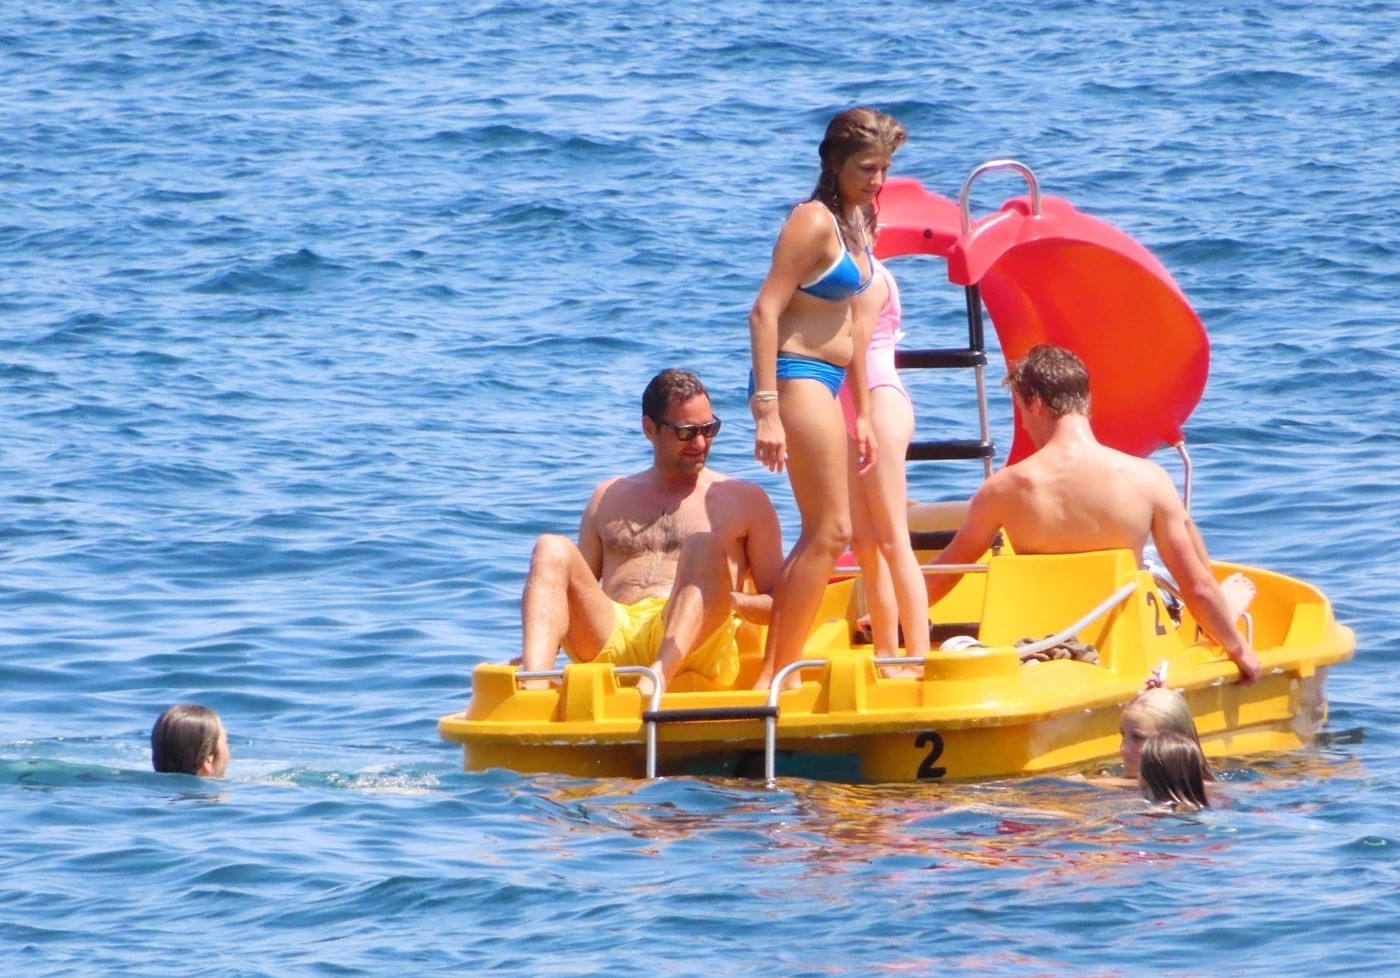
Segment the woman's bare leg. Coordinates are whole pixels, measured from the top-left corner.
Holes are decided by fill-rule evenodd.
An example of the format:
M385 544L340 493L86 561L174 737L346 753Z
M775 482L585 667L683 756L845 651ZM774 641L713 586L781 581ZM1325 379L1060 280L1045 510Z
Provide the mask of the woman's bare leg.
M852 530L851 547L861 571L874 652L880 657L897 655L899 650L898 631L898 612L893 584L886 562L881 553L866 488L873 480L873 473L859 476L853 450L848 442L851 458L848 467ZM885 447L876 436L880 453Z
M754 688L767 689L778 671L800 658L836 561L849 544L851 537L847 479L847 440L840 406L824 385L811 379L779 380L781 418L788 445L787 469L802 522L800 536L787 558L774 591L764 667ZM794 674L785 683L786 688L800 687L801 677Z
M907 397L894 387L877 387L870 392L872 416L879 451L875 469L860 477L879 551L890 573L894 601L904 636L905 654L922 658L929 648L927 595L922 572L909 540L907 489L905 456L914 428L913 409Z

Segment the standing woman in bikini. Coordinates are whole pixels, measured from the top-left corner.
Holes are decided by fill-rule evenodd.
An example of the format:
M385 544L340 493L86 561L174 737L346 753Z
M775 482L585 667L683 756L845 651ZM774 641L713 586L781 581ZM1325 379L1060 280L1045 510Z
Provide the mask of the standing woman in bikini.
M787 469L801 519L801 533L784 565L775 589L764 664L755 688L767 688L778 670L799 659L833 568L851 537L845 422L836 396L849 369L856 414L852 447L863 472L876 464L876 443L871 431L865 360L870 330L888 292L883 284L877 285L872 249L875 225L875 198L883 186L893 154L908 137L895 119L870 108L853 108L832 118L820 147L821 173L811 197L791 210L775 245L771 265L749 316L753 360L751 408L756 424L755 458L772 471ZM792 675L785 685L798 687L801 678Z

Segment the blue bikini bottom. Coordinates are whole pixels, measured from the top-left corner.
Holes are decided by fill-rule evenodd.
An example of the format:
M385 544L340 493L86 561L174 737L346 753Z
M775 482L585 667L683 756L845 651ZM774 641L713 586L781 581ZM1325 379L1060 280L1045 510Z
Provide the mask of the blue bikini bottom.
M830 363L824 360L799 354L780 351L777 355L776 376L778 380L811 379L819 381L828 388L833 398L837 396L845 375L845 368ZM751 397L755 389L752 372L750 372L749 383L749 394Z

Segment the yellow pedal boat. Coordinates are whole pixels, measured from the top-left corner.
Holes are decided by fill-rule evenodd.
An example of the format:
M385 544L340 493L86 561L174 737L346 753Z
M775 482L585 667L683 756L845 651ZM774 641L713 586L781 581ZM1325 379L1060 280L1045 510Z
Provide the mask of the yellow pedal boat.
M553 688L522 691L515 666L485 663L474 668L469 707L439 719L440 736L463 745L465 767L605 777L663 774L796 775L851 781L973 780L1100 767L1118 758L1120 712L1156 670L1189 700L1206 753L1217 758L1304 747L1326 717L1325 678L1330 665L1351 658L1356 642L1319 589L1267 570L1215 562L1217 578L1244 571L1258 589L1243 621L1264 677L1247 687L1218 648L1201 641L1188 612L1173 621L1169 593L1126 550L1051 556L1013 554L1009 545L985 556L929 614L936 645L957 634L977 639L974 647L932 651L899 679L883 674L908 659L879 660L852 641L863 601L857 579L832 580L799 664L800 689L769 693L750 691L761 665L764 630L750 625L739 630L743 666L734 689L719 689L682 670L662 697L643 697L636 684L642 669L574 663L553 674ZM1126 234L1054 197L1042 200L1031 170L1016 161L991 161L971 172L956 204L907 179L891 179L882 192L877 253L884 260L917 253L946 260L949 281L967 290L968 342L966 348L899 351L899 368L967 368L976 372L982 438L911 444L908 459L975 459L990 473L994 450L988 430L982 314L991 315L1005 360L1017 360L1039 341L1066 345L1082 357L1095 381L1092 423L1098 441L1140 456L1173 445L1184 463L1184 495L1189 508L1191 471L1181 428L1205 388L1209 348L1201 321L1160 262ZM980 221L972 221L967 204L973 180L996 170L1014 170L1031 190ZM923 559L943 545L960 521L958 506L911 513L914 544ZM1070 648L1092 647L1094 655L1040 661L1037 649ZM1032 450L1018 418L1008 462Z
M935 609L935 632L974 635L982 645L960 651L930 651L917 677L886 678L869 649L853 646L856 581L832 583L801 666L802 688L779 693L704 688L696 675L682 673L658 704L642 696L630 671L597 664L567 664L548 690L518 690L515 667L501 663L476 666L469 709L439 719L440 736L463 744L466 770L499 768L597 777L693 774L744 776L792 774L852 781L973 780L1100 767L1118 756L1120 712L1152 672L1165 666L1166 684L1187 696L1208 756L1292 750L1307 744L1326 715L1325 679L1329 665L1351 658L1355 640L1350 629L1337 623L1326 597L1305 583L1266 571L1217 562L1218 576L1243 570L1258 586L1247 620L1265 675L1253 685L1238 685L1236 668L1217 648L1198 640L1189 613L1177 624L1168 615L1169 598L1126 550L1069 555L988 555L983 573L969 573ZM1072 658L1033 661L1024 639L1077 639L1097 651L1098 663ZM741 636L745 667L738 685L751 682L761 663L762 629Z

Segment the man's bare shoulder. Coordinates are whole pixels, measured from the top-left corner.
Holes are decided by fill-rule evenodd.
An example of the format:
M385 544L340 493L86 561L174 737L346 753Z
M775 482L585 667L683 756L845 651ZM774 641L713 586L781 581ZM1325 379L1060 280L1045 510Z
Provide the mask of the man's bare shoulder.
M766 491L756 483L724 474L707 468L701 476L706 498L722 508L724 517L750 517L773 511L771 501Z
M1165 497L1172 499L1177 498L1174 484L1170 476L1162 466L1150 460L1120 452L1114 451L1113 456L1120 476L1132 481L1136 488L1155 501Z
M1141 497L1155 500L1163 494L1174 496L1175 492L1171 479L1164 468L1150 460L1099 444L1076 445L1070 450L1046 455L1046 473L1061 484L1067 473L1074 473L1086 487L1109 482L1122 489L1130 489ZM1013 468L1025 467L1026 471L1034 475L1032 467L1038 458L1034 455Z
M1034 487L1037 481L1035 465L1031 464L1032 459L1027 459L997 471L984 481L974 494L973 501L986 506L996 507L1010 500L1013 501L1027 491Z
M646 472L613 476L601 481L595 488L588 504L590 509L606 514L612 514L619 509L629 509L638 498L649 491L649 481L645 478Z
M712 468L707 467L701 472L700 481L708 485L722 485L728 487L752 486L756 488L755 484L739 478L733 477Z
M626 487L628 481L636 476L613 476L603 480L596 485L591 496L591 503L598 503L608 492L616 487Z
M743 498L757 498L768 499L766 491L756 483L735 477L708 468L702 473L701 480L707 491L717 493L726 497Z

